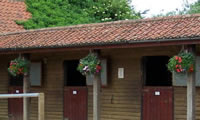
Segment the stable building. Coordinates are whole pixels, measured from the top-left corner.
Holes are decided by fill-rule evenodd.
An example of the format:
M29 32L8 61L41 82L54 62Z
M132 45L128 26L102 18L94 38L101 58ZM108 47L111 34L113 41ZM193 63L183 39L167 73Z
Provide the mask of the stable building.
M101 75L101 87L100 104L101 120L186 120L187 101L186 90L187 81L183 78L175 75L169 72L166 65L171 57L177 54L181 51L183 46L192 45L196 47L196 69L196 106L196 119L200 119L200 110L199 81L198 77L199 73L199 61L200 43L200 15L189 15L157 18L138 20L132 20L103 23L90 24L61 27L33 30L23 30L20 32L4 32L0 33L0 91L1 94L13 93L17 94L22 92L23 80L23 76L14 77L10 76L7 69L10 61L16 58L21 54L27 54L30 56L31 66L30 76L31 86L31 92L45 93L45 120L93 120L93 95L92 86L93 88L92 78L82 76L76 69L80 59L84 57L92 50L99 50L103 68ZM23 112L23 99L18 99L0 100L0 119L7 120L21 120ZM31 101L31 112L30 114L31 120L37 120L38 114L37 103L37 99L33 98Z

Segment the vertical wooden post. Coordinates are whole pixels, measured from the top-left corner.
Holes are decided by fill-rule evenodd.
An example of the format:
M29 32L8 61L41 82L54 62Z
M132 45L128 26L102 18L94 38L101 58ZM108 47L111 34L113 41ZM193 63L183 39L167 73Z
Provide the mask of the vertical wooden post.
M101 113L100 104L100 98L101 100L100 96L102 96L100 94L101 80L99 75L94 75L93 86L93 120L100 120L100 111Z
M100 74L96 75L98 74L94 75L93 86L93 120L100 120L100 111L101 113L100 102L101 98L99 97L101 97L100 93L101 95L100 91L101 87L101 81ZM99 55L97 51L93 54L96 54L98 56Z
M187 88L187 120L195 120L195 96L196 92L195 81L195 71L191 73L188 73ZM193 44L192 46L188 46L188 48L189 52L193 53L194 57L195 55L195 47ZM195 58L196 60L196 57Z
M30 116L30 98L24 97L23 100L23 120L29 120ZM28 72L24 74L23 83L23 93L29 93L30 91L30 86L29 73L29 69ZM29 54L25 54L23 55L24 59L30 60L30 58ZM30 65L29 68L30 70Z
M44 93L40 93L39 97L38 98L38 120L45 120L45 100Z

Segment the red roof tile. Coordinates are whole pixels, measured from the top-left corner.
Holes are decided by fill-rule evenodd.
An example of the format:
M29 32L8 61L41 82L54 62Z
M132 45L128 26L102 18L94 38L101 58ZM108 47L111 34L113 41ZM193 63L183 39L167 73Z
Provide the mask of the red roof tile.
M171 40L183 38L195 38L200 37L200 15L198 14L196 15L189 15L172 17L156 18L140 20L136 20L122 21L103 23L94 24L80 25L64 27L51 28L36 30L31 30L23 32L2 34L0 36L0 49L14 49L19 48L23 49L38 48L58 48L75 47L82 46L99 45L122 44L126 43L127 44L132 44L136 42L153 41L158 40L162 43L162 40L170 39Z
M0 0L0 33L13 32L20 31L24 30L22 26L17 25L15 22L17 20L26 20L31 17L30 13L26 12L26 7L25 3L20 1L14 0Z

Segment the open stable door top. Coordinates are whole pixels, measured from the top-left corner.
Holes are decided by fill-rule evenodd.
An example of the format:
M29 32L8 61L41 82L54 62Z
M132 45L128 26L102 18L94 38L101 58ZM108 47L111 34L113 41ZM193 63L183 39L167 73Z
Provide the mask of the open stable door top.
M79 62L79 60L67 60L69 61L64 61L64 76L65 86L86 86L86 77L81 74L77 69Z
M144 86L172 86L172 75L170 71L168 70L167 66L169 59L169 57L167 56L145 56L147 57L143 57L143 74Z

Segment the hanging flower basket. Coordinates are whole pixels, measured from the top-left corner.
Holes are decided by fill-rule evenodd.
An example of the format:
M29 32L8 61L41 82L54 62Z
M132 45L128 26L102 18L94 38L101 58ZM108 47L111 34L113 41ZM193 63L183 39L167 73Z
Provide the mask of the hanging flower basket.
M167 66L168 66L168 70L170 70L172 72L182 73L189 72L193 72L194 70L194 57L192 53L181 53L177 55L172 57L173 58L170 58L169 62Z
M9 73L14 76L20 75L24 75L24 73L28 72L28 66L29 62L27 60L23 59L20 57L18 58L17 58L11 61L8 69Z
M97 74L99 74L101 72L101 68L100 61L97 56L91 53L89 55L84 58L80 59L80 62L78 66L77 70L81 72L80 73L84 75L84 76L94 74L92 75Z

